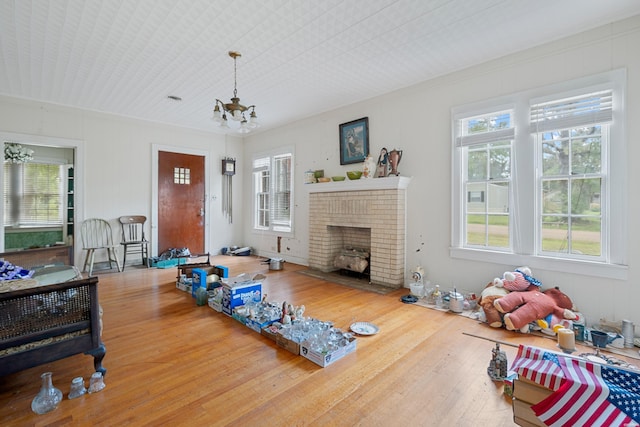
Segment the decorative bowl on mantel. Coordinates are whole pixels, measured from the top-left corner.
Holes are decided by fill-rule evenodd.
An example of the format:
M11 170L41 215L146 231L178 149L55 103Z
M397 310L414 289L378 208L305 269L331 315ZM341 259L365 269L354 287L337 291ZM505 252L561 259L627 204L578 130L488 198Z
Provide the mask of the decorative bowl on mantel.
M347 171L346 173L348 178L351 180L356 180L360 179L362 175L362 171Z
M334 181L343 181L345 180L345 176L333 176L332 179Z

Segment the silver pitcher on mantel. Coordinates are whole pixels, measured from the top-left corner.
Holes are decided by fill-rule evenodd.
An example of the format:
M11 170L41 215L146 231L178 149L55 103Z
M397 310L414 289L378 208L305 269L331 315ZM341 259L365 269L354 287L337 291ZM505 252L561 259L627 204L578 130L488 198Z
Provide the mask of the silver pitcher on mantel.
M391 171L390 174L398 176L399 174L398 169L398 165L400 162L402 158L403 150L400 150L394 149L388 153L389 162L391 167Z

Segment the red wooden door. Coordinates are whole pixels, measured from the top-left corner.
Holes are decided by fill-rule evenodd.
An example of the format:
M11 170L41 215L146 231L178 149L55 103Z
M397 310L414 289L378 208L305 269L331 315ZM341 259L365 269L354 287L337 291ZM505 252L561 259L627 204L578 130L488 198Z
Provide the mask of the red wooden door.
M158 156L158 255L170 248L188 248L192 254L204 253L205 205L205 157L201 156L159 151Z

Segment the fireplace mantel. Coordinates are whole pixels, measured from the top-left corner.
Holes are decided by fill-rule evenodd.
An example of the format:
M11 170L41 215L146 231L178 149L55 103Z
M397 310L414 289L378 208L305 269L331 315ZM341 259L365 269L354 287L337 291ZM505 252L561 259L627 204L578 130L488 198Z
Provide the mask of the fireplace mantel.
M344 181L334 181L325 183L305 184L305 187L309 193L332 192L355 191L380 190L391 189L406 189L411 181L411 177L397 176L392 176L394 177L361 179L355 180L349 180L348 178Z

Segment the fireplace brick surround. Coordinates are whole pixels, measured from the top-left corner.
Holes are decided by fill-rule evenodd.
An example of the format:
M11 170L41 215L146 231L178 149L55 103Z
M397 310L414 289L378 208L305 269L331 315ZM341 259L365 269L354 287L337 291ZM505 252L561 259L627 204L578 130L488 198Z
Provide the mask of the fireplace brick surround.
M342 227L370 230L370 283L398 289L404 285L404 276L406 260L406 189L410 181L409 177L388 177L386 178L364 179L351 181L311 184L306 184L309 190L309 267L324 272L336 271L332 261L343 247L343 240L336 233L336 229Z

